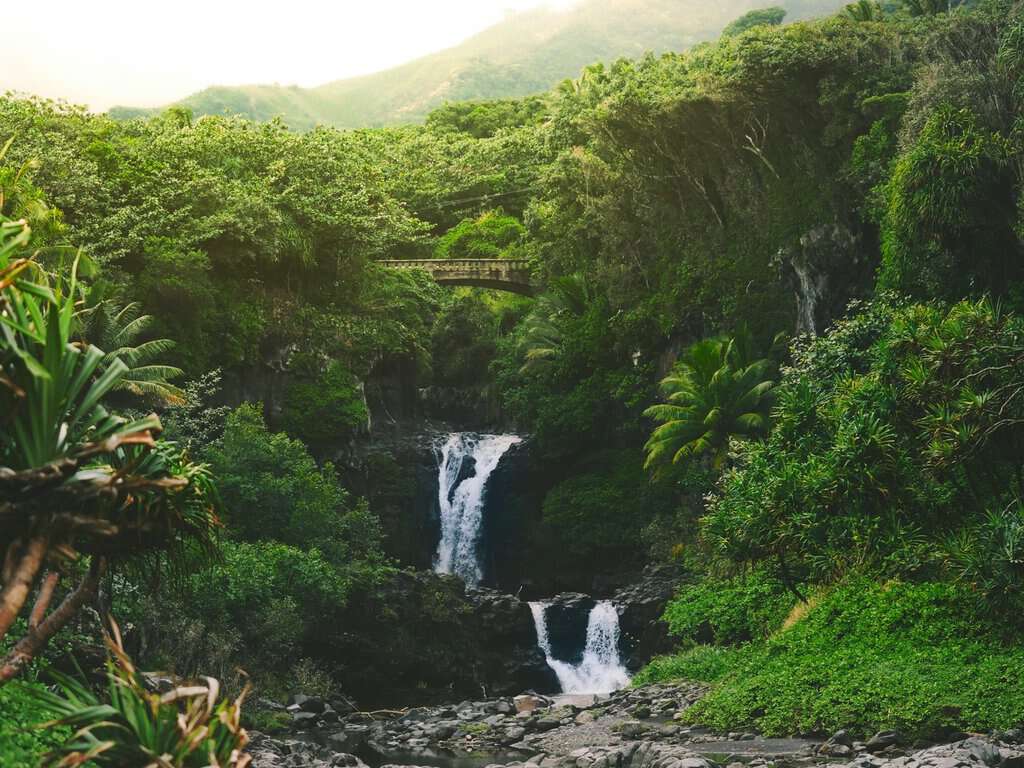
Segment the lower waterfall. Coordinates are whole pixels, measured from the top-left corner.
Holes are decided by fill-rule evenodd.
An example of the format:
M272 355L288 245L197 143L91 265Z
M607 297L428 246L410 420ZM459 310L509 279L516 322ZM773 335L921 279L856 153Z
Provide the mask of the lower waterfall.
M589 613L583 659L576 665L554 658L549 637L546 616L547 604L542 602L530 602L538 639L538 645L543 652L547 663L556 674L563 693L581 694L600 693L609 693L624 687L629 683L630 677L620 658L619 651L620 632L617 612L613 603L609 601L599 601Z
M459 575L468 585L478 585L483 577L479 548L483 518L486 483L505 453L523 439L514 435L479 435L471 433L451 433L440 450L438 473L438 500L440 512L441 534L434 561L435 572ZM473 475L463 477L462 470L466 457L474 460Z

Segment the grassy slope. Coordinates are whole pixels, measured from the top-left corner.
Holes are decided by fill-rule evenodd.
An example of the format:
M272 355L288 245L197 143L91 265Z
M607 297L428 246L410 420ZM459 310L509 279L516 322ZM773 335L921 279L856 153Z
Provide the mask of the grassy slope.
M373 75L333 82L312 89L267 85L232 87L214 86L178 102L198 114L236 113L261 121L280 115L291 127L302 130L320 123L342 128L369 127L420 121L433 108L447 101L512 97L542 92L594 62L639 56L648 51L680 50L716 37L727 23L750 9L772 4L766 0L727 0L712 5L698 0L588 0L569 11L539 10L514 16L457 46ZM790 20L828 13L841 5L840 0L782 0ZM155 111L116 107L110 112L116 117L129 117Z
M967 595L948 584L877 583L857 581L834 589L810 609L804 617L766 638L737 646L695 646L676 655L654 660L637 678L638 683L677 678L702 680L714 684L709 694L686 714L691 719L726 731L754 727L771 736L849 729L861 735L893 727L909 736L938 737L955 730L983 730L1008 727L1024 720L1024 646L1005 635L1005 628L981 615Z

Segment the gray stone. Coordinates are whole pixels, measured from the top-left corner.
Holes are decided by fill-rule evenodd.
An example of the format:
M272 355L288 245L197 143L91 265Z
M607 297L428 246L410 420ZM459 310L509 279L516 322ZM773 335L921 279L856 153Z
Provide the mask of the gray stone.
M534 724L535 729L542 732L551 730L560 726L561 724L560 720L549 717L543 717L536 720Z
M292 721L294 726L299 727L306 727L314 725L318 719L318 714L311 712L300 711L292 713Z
M875 734L866 744L866 749L870 752L877 753L902 742L902 737L898 731L892 730L882 731Z
M505 729L502 741L505 744L512 744L522 740L526 733L526 729L519 726L513 726Z

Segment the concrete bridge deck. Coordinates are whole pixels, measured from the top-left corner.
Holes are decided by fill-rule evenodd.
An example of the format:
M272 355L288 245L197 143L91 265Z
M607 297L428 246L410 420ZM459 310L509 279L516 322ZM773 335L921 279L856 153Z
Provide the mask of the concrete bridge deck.
M397 269L421 269L427 271L441 285L481 287L507 291L524 295L534 295L538 292L532 281L528 261L519 259L417 259L413 260L382 260L377 262L387 267Z

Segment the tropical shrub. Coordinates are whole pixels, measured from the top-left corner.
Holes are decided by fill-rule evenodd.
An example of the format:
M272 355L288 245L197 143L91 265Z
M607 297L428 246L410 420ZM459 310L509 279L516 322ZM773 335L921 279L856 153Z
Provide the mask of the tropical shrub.
M647 442L645 468L656 469L665 464L677 464L692 458L706 458L717 470L724 466L731 439L760 437L768 432L772 389L776 382L771 378L774 365L768 358L754 359L751 334L743 332L730 339L720 338L702 340L690 347L676 365L672 374L660 381L667 403L649 407L643 414L660 423Z
M669 488L649 484L634 450L608 451L592 455L577 467L577 471L556 485L545 495L542 508L542 521L536 537L545 542L542 548L551 558L557 555L561 568L584 567L595 562L606 563L605 569L626 568L641 562L644 552L642 532L652 519L660 515L667 515L674 505L675 497Z
M525 229L520 221L514 217L504 214L500 209L484 213L473 219L465 219L447 232L439 239L434 254L435 258L446 259L482 259L509 258L515 255L517 245L522 239L525 233Z
M725 27L722 32L722 37L733 37L755 27L764 25L773 26L781 24L787 12L784 8L775 6L752 10L734 20Z
M988 509L1002 509L1018 495L1023 405L1017 396L1024 358L1024 321L986 301L894 307L879 301L811 343L799 345L778 389L774 431L765 442L746 445L738 466L726 473L701 525L704 540L716 553L732 562L768 562L788 581L833 579L852 568L870 567L884 574L935 573L943 569L947 537L978 524ZM1004 536L993 530L987 538Z
M755 571L725 579L706 577L693 584L683 584L667 606L663 618L668 624L670 633L681 640L693 643L713 643L719 645L732 645L766 637L778 628L793 606L796 598L776 578L762 570Z
M107 643L111 657L108 663L106 701L102 701L87 684L55 671L50 672L60 690L56 693L44 688L26 687L23 691L55 715L46 727L76 729L71 737L43 756L41 764L44 768L86 764L116 768L131 765L151 765L163 768L245 768L252 760L244 750L249 738L240 722L243 694L233 701L223 700L220 695L220 684L215 678L205 677L203 684L177 687L165 693L150 692L122 646L118 630L115 624Z
M331 361L324 370L311 378L298 374L300 378L289 384L285 393L281 418L282 425L288 433L308 443L317 444L333 441L342 442L366 426L369 414L364 400L362 386L358 379L338 361Z

